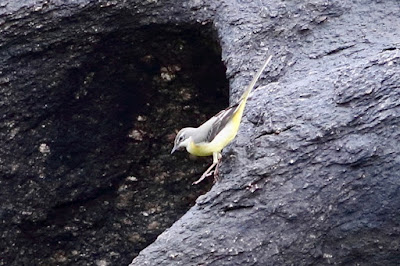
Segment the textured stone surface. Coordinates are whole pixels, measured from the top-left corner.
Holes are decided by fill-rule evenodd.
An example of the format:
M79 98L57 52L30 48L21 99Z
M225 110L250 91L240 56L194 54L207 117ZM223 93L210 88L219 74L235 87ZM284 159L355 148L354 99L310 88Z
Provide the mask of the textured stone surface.
M268 53L274 57L248 104L238 137L224 150L221 180L169 229L134 259L132 265L323 265L329 264L397 265L399 260L400 158L400 99L399 4L396 0L314 1L207 1L51 1L27 0L0 2L0 220L1 224L0 265L126 265L143 248L184 213L198 195L203 194L211 186L210 181L198 187L189 186L201 173L209 160L191 161L185 153L169 156L174 131L182 126L197 124L227 105L223 66L219 62L218 40L230 85L232 102L238 97Z
M0 174L0 265L125 265L192 206L196 198L211 187L211 179L195 189L190 185L206 167L208 160L191 161L185 154L169 155L175 130L192 123L199 123L228 104L228 91L224 68L214 33L209 25L189 25L187 15L179 5L141 1L118 5L112 2L73 2L13 1L2 8L0 35ZM179 25L163 25L174 15L174 21L183 20ZM185 163L180 168L176 167L177 162Z
M239 93L263 60L266 47L275 56L264 81L249 102L240 132L234 143L225 150L222 171L222 181L216 184L209 193L199 198L196 205L134 260L131 265L325 265L329 264L354 265L397 265L400 258L399 242L400 174L400 99L399 4L395 1L224 1L217 10L215 20L220 30L223 58L227 63L233 91Z

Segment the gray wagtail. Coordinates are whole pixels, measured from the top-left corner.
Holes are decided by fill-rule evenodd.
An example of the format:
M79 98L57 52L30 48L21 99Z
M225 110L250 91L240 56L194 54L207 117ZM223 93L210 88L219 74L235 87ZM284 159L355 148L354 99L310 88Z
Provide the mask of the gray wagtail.
M198 127L197 128L187 127L180 130L175 139L173 148L171 154L180 148L185 147L190 154L197 156L213 156L213 163L203 174L197 181L193 182L193 184L197 184L212 173L211 171L215 166L214 177L218 174L218 165L222 157L221 153L222 149L230 143L235 137L238 131L245 106L250 93L254 87L264 69L268 64L272 57L270 55L267 60L255 75L240 99L237 103L223 110Z

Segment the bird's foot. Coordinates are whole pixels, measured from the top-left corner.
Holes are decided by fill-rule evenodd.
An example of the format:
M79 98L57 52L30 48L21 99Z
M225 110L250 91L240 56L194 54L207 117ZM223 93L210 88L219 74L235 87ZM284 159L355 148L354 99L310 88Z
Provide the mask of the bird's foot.
M199 179L192 183L192 185L195 185L199 183L205 179L205 178L213 175L214 177L214 182L215 184L218 180L219 182L219 166L221 162L221 158L219 158L218 161L213 163L202 175ZM213 171L212 169L215 167L215 168Z
M203 175L197 180L192 183L192 185L196 185L200 183L202 181L207 177L211 176L214 172L215 171L210 171L212 172L207 172L203 173Z
M220 180L219 177L220 177L219 172L219 170L217 166L214 172L213 170L214 182L215 183Z
M217 165L215 163L211 165L202 175L199 179L192 183L192 185L195 185L199 183L205 179L205 178L210 176L213 175L214 175L214 179L215 177L215 170L211 170Z

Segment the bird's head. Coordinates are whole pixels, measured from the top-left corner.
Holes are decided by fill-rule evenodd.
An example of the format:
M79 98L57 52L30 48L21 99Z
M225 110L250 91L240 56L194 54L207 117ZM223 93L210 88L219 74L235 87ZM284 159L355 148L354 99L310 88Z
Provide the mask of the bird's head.
M187 147L191 140L191 133L193 128L184 128L180 130L176 136L174 142L174 146L171 152L171 154L175 152L177 150L181 148Z

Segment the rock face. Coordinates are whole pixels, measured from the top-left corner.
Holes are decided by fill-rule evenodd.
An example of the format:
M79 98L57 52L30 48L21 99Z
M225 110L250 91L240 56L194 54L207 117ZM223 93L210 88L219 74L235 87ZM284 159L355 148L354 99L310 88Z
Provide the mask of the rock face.
M352 265L397 265L400 258L399 242L400 176L400 55L399 6L396 1L284 1L256 1L224 1L216 10L215 22L220 32L224 60L228 65L228 73L232 81L232 91L239 93L264 59L267 46L274 57L264 80L249 102L241 129L236 141L225 150L222 171L222 181L213 186L210 192L198 199L196 205L133 260L132 265L323 265L331 264Z
M58 5L54 3L13 1L2 7L0 42L0 107L1 113L0 128L0 227L0 265L128 265L137 254L190 208L197 197L210 189L211 180L193 190L191 184L201 173L209 161L191 161L185 154L169 155L175 130L193 123L199 123L228 105L228 87L225 75L225 69L220 57L220 49L210 25L167 25L167 18L176 13L180 19L185 20L183 9L171 9L175 3L164 6L139 1L128 6L104 2L99 3L83 2ZM157 18L160 24L149 21ZM184 165L176 168L178 162Z
M190 187L209 161L191 161L185 153L169 156L174 130L184 126L198 124L227 105L225 71L220 56L226 66L233 102L238 97L268 53L274 56L247 106L238 137L224 150L221 179L190 210L133 260L132 265L324 265L328 264L397 265L400 258L400 190L400 66L399 5L396 0L316 1L128 1L33 1L10 1L0 5L0 198L0 265L125 265L186 211L197 197L211 187L210 181L198 187Z

